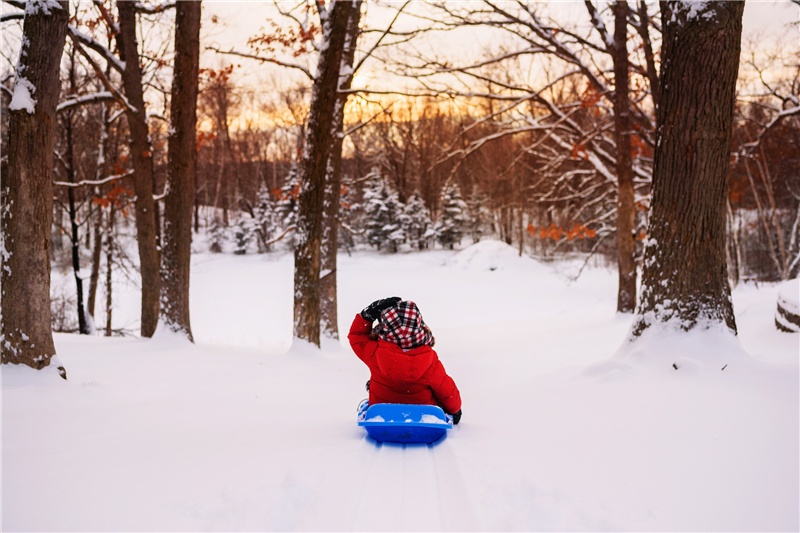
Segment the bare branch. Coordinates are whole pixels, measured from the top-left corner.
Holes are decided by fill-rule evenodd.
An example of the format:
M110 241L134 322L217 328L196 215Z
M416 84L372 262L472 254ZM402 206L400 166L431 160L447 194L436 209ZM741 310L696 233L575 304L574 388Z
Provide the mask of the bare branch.
M273 58L240 52L236 51L232 49L227 51L221 50L217 47L213 46L206 46L206 50L214 51L219 54L227 55L231 55L263 62L273 63L279 66L295 69L300 71L313 81L313 74L305 67L299 64L289 63Z

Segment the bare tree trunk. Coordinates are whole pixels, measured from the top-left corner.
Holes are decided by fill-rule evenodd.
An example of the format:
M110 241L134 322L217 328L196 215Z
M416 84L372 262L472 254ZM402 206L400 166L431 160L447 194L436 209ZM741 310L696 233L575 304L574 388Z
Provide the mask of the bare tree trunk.
M100 283L100 265L102 257L103 241L103 208L97 208L97 221L94 226L92 264L87 305L87 312L93 319L95 315L97 291ZM108 105L101 105L101 128L98 146L97 166L95 179L99 180L106 176L109 168L109 156L110 152L109 137L110 124L109 119L109 109ZM106 76L111 77L111 67L109 63L106 69ZM99 197L101 191L100 187L95 187L95 196Z
M325 218L321 248L322 260L321 268L324 274L320 280L320 308L322 333L329 338L339 339L338 322L337 271L338 238L339 226L339 210L341 199L341 165L344 134L344 111L348 95L341 93L335 106L332 132L333 142L326 172L325 198L324 202ZM347 33L341 63L343 71L347 73L340 78L339 89L343 91L349 90L352 82L354 61L361 14L361 0L357 0L353 6L347 26Z
M726 247L728 254L726 258L728 262L729 277L734 287L738 286L741 276L741 250L735 218L729 197L726 201L727 220L729 224L728 234L731 240L730 245ZM732 246L734 254L729 253Z
M778 212L774 198L772 181L769 172L764 154L763 145L760 145L760 158L756 158L756 163L763 182L768 200L771 208L772 220L775 230L777 238L777 246L780 260L779 267L779 273L780 279L784 281L788 279L787 258L785 243L782 228L778 216Z
M154 178L152 152L147 121L139 61L138 44L136 38L136 15L134 2L120 0L116 3L120 16L118 43L125 66L123 81L126 97L135 110L126 112L130 134L129 149L134 171L133 179L136 198L135 202L137 237L142 283L141 336L151 337L156 329L159 313L160 281L160 266L157 246L156 209L154 198Z
M746 158L744 161L746 172L756 204L756 208L759 220L763 226L764 232L768 242L768 251L770 256L774 263L775 269L778 274L778 279L782 279L782 274L783 270L782 265L776 250L777 247L774 241L767 217L764 211L760 197L754 180L752 174L748 160Z
M618 187L616 233L618 268L618 290L617 311L623 313L631 313L635 310L636 300L636 274L634 233L635 219L635 208L631 146L630 123L629 84L628 77L629 63L627 45L628 3L624 0L619 0L613 4L615 28L613 56L615 77L614 111L615 123L615 133L617 149L616 164Z
M113 332L112 325L112 318L113 304L112 296L113 282L112 284L113 264L114 234L115 218L115 206L112 201L109 207L108 221L107 225L105 251L106 253L106 278L105 282L106 302L106 317L105 336L111 336Z
M324 13L323 38L327 44L320 51L312 94L302 163L298 169L301 187L299 198L297 245L295 249L294 298L294 336L320 346L320 293L321 245L323 230L323 207L325 192L325 174L332 143L332 125L334 109L338 98L337 88L348 20L353 6L353 2L339 0L330 5Z
M652 209L644 262L641 299L632 331L634 338L652 325L671 323L685 330L723 324L736 333L725 254L725 220L731 132L739 58L744 3L735 1L694 4L672 1L661 3L664 36L662 57L661 102L657 117L657 138L654 165Z
M171 130L168 147L169 191L165 200L164 242L162 253L161 318L163 325L193 341L190 322L189 301L190 270L192 232L192 211L194 204L196 164L196 137L199 53L199 40L201 9L201 1L178 3L176 8L175 39L175 54L171 106Z
M50 238L53 215L53 189L52 176L57 102L60 90L59 69L69 18L68 1L46 3L33 3L27 7L23 25L23 42L16 71L14 97L9 105L8 165L0 186L0 227L2 231L2 245L0 249L0 307L2 314L0 328L0 355L3 364L22 364L38 369L49 366L56 353L51 330L50 285ZM66 378L66 372L59 367L62 377Z
M75 192L73 187L67 187L69 217L70 221L71 249L73 272L76 283L76 309L80 334L90 334L84 310L84 301L83 280L81 276L79 231L75 201ZM65 113L66 152L65 156L67 181L75 184L74 141L72 127L72 110ZM75 76L75 49L73 45L70 55L69 79L70 85L70 94L75 94L76 89Z

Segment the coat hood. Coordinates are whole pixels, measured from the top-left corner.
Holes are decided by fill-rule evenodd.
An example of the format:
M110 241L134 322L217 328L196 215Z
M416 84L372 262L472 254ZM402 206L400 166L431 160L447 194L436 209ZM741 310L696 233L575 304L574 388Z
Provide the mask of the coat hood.
M410 350L421 346L433 344L433 337L430 330L423 320L418 307L413 301L400 301L394 306L387 308L381 313L378 331L380 339L398 345L405 350Z
M423 346L410 350L404 350L394 343L381 340L376 355L377 364L383 374L390 379L399 382L414 382L420 379L424 373L428 370L437 358L435 352L428 346Z

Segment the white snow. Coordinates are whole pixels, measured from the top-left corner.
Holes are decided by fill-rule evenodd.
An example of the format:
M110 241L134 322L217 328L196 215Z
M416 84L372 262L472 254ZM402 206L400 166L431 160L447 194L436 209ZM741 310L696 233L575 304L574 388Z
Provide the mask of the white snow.
M14 87L13 95L8 107L10 111L24 110L29 114L33 114L35 111L35 106L36 102L33 98L36 89L30 81L23 77L19 77L16 81Z
M442 424L446 425L448 423L434 415L427 414L423 414L420 421L423 423L436 424Z
M773 322L778 285L742 285L733 293L739 339L716 330L686 334L651 331L635 344L624 344L632 317L616 314L616 272L588 269L572 283L562 273L577 270L581 263L540 264L494 242L465 250L394 254L358 252L338 258L339 326L344 337L354 314L376 298L396 295L416 301L436 338L436 350L462 392L464 418L435 446L377 445L356 422L356 409L365 392L367 370L343 342L325 341L321 351L306 343L292 343L292 254L245 256L198 254L193 257L191 309L196 346L168 334L150 340L56 335L56 346L70 381L62 381L56 372L2 365L2 530L18 531L517 530L775 531L800 529L798 335L777 332ZM136 288L128 285L116 291L115 327L135 327L139 311Z
M25 16L40 14L38 13L43 13L48 16L52 14L51 10L60 10L62 8L58 1L54 0L27 0L25 4Z

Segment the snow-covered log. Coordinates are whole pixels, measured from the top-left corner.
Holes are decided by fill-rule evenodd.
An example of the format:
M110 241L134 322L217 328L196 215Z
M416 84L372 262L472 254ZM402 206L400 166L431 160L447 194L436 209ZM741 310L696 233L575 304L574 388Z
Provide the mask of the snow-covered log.
M800 298L798 294L800 291L800 284L796 278L783 284L778 295L777 308L775 315L775 324L777 329L781 331L795 333L800 332Z

